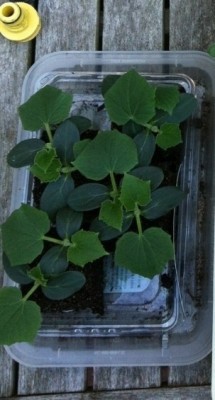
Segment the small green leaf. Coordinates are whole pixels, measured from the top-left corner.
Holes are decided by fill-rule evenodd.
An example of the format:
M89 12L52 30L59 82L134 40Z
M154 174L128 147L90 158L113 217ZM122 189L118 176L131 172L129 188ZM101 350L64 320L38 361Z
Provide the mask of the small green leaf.
M40 327L42 319L39 306L35 302L31 301L23 301L21 291L17 288L5 287L0 290L0 318L1 322L0 327L0 344L5 345L10 345L19 342L33 342Z
M78 142L80 139L80 135L78 129L74 123L72 123L70 119L67 119L59 125L55 132L53 139L53 146L55 147L57 155L60 159L63 165L67 165L68 164L72 161L74 160L73 147L74 143Z
M196 111L198 107L198 103L196 98L192 94L186 93L182 93L181 95L180 93L179 101L174 109L172 113L172 115L166 114L160 117L158 121L160 125L166 122L169 123L174 123L178 124L184 121L189 117Z
M135 136L134 141L137 147L138 157L138 164L141 166L145 166L149 165L154 154L156 146L154 133L153 134L149 132L148 133L142 132Z
M129 229L132 223L133 217L133 215L126 215L125 217L124 215L121 231L110 226L109 226L105 223L97 218L95 218L92 222L90 226L90 230L99 233L99 237L101 241L107 241L116 238Z
M67 256L69 261L76 265L83 267L88 263L100 258L103 256L109 254L105 250L100 241L97 233L88 231L80 230L73 235L71 239L72 244L68 249Z
M38 151L35 157L34 162L30 169L33 175L37 177L42 182L49 182L56 181L60 176L60 172L62 165L60 161L57 157L56 149L48 147L44 147L42 150Z
M155 95L156 103L156 108L166 111L171 115L173 110L178 102L179 102L179 98L180 94L178 88L173 86L158 86L156 89Z
M133 169L130 173L130 174L135 176L140 179L146 181L150 181L150 183L151 191L155 190L161 183L162 182L164 178L164 174L162 170L160 168L153 166L146 166L144 167L140 167Z
M53 246L44 254L40 260L39 264L42 272L45 276L48 276L57 275L67 270L68 265L67 256L65 248L61 246Z
M40 201L40 207L44 212L45 210L52 220L55 216L58 210L67 206L67 201L68 197L73 189L74 189L74 182L72 178L68 176L62 176L55 182L49 183L46 187L42 194Z
M138 134L143 132L143 126L135 123L134 121L130 120L122 127L122 132L133 138L134 137Z
M73 190L69 196L67 201L69 206L74 210L77 211L86 211L93 210L99 208L101 204L105 199L109 198L109 189L104 185L96 183L88 183L79 186Z
M207 52L211 57L215 57L215 43L213 43L208 47Z
M134 211L136 206L136 204L142 206L147 204L150 202L151 198L150 181L143 181L140 179L134 176L127 174L125 174L123 179L122 182L120 200L122 204L123 204L127 211Z
M132 139L126 135L122 134L115 130L111 131L106 131L98 134L86 147L77 158L73 164L85 177L95 180L100 180L104 178L112 172L121 174L130 170L137 164L137 149Z
M115 264L127 268L132 272L151 279L153 276L162 272L167 262L174 258L174 248L170 236L160 228L150 228L145 230L142 235L132 232L125 233L117 242L115 256Z
M44 276L39 265L37 266L32 268L28 273L29 277L33 279L36 283L42 286L46 286L47 281Z
M162 216L166 214L171 210L179 205L186 196L186 192L185 194L180 188L172 186L165 186L167 187L162 187L152 192L151 201L147 206L142 209L142 213L141 213L145 218L153 220L154 219L160 218Z
M99 216L100 221L101 220L108 225L116 229L121 231L122 227L123 219L123 210L121 202L117 199L113 200L115 201L109 200L105 200L101 205Z
M102 82L101 92L103 96L104 98L104 96L108 90L112 87L115 82L119 79L120 75L109 75L105 77Z
M54 124L58 124L68 117L69 112L72 104L72 96L54 87L47 85L29 98L29 100L23 104L18 108L19 115L21 119L23 127L27 130L34 131L41 129L46 124L52 125Z
M52 300L62 300L72 295L81 289L84 285L86 281L85 277L82 272L74 271L68 271L62 273L58 276L49 280L47 286L42 288L42 291L46 297Z
M56 229L58 234L62 239L67 238L69 238L71 235L79 230L82 224L83 218L83 213L79 212L77 212L68 207L66 207L61 209L57 212L56 219Z
M43 236L50 230L50 222L46 213L42 211L25 204L23 204L20 208L12 213L7 220L2 226L2 232L3 248L12 266L30 263L43 251Z
M165 150L171 147L173 147L182 142L181 131L178 124L174 124L166 123L162 125L161 124L160 133L157 135L156 140L156 144L160 147Z
M4 269L9 278L16 282L24 285L32 282L32 279L28 276L28 272L30 268L28 264L16 266L11 266L11 264L8 258L4 253L3 255L3 263Z
M24 166L31 165L34 163L34 159L38 151L39 151L45 146L45 142L39 139L34 138L36 139L31 138L33 139L27 139L22 141L13 147L11 151L8 153L7 157L7 161L10 166L15 168L19 168Z
M92 140L88 139L82 139L84 140L80 140L80 141L75 143L73 147L73 150L74 158L77 158L89 143Z
M132 120L139 125L144 124L151 120L155 113L155 88L147 82L145 78L141 76L134 70L130 70L119 78L111 88L105 93L105 106L109 115L111 120L119 125L124 125L130 120Z
M78 116L80 115L75 116L75 115L69 118L70 121L75 124L78 129L80 135L84 132L91 128L92 123L91 122L89 119L83 116Z

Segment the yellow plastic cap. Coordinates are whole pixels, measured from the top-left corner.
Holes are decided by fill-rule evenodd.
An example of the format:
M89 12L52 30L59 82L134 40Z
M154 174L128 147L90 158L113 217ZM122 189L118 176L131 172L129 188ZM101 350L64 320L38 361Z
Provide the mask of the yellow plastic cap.
M10 40L20 42L24 42L32 40L39 32L41 28L41 23L39 15L35 9L30 5L26 3L22 2L12 3L14 2L6 2L0 6L0 33L6 38Z

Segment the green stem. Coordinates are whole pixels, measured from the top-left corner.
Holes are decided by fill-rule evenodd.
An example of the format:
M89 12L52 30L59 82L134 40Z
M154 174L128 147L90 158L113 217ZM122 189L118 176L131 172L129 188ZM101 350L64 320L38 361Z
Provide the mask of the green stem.
M40 284L39 282L35 282L33 286L32 287L23 298L22 300L25 301L27 301L30 296L35 292L40 285Z
M118 194L118 190L117 185L115 179L114 173L111 171L110 174L111 183L113 191L114 196L116 197Z
M142 229L142 227L140 215L140 211L137 204L136 203L134 213L136 221L138 232L139 235L141 236L143 232Z
M53 141L53 139L51 129L49 124L48 123L44 123L45 128L48 136L49 142L52 143Z
M62 168L61 171L63 174L69 174L77 170L77 168L75 167L66 166Z
M53 243L58 244L62 246L64 246L64 241L62 240L57 239L47 236L44 235L42 238L43 240Z

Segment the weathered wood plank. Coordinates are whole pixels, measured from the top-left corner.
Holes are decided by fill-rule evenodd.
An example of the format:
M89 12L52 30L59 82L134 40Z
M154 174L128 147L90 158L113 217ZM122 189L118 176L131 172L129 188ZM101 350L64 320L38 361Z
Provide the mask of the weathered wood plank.
M39 1L39 5L38 10L40 14L42 22L42 29L40 34L37 39L36 46L36 58L40 57L45 54L55 51L68 50L94 50L97 48L98 36L98 26L99 4L99 0L64 0L63 2L56 0L48 0L44 1Z
M81 391L85 389L86 385L86 369L82 368L27 368L20 365L19 368L19 372L17 394L21 395L53 393L66 393L70 392Z
M94 368L94 379L93 386L94 390L105 390L128 389L136 389L152 387L159 387L161 382L160 375L160 368L156 367L118 367L114 368Z
M26 396L17 398L20 400L111 400L119 398L121 400L197 400L211 400L211 390L210 386L203 386L201 387L171 388L150 389L134 390L119 391L105 392L96 392L73 394L48 395L36 396ZM14 397L9 400L18 400ZM0 400L6 400L5 398Z
M9 213L12 182L12 169L7 166L6 161L6 155L15 142L17 133L17 124L18 120L16 110L20 102L22 82L30 64L30 56L32 45L28 43L22 44L11 42L1 36L0 39L0 85L1 89L0 104L0 111L1 115L0 122L0 168L1 172L0 177L0 224L5 220ZM0 349L0 397L13 395L15 387L15 364L2 347ZM1 261L0 264L0 286L2 285L3 269ZM0 242L0 261L2 258L2 248ZM0 0L0 5L4 3L4 0Z
M214 40L215 34L215 20L213 17L213 11L215 7L215 0L195 0L197 1L189 0L186 1L186 8L183 0L170 0L170 50L203 50L205 51Z
M210 355L199 362L192 365L176 367L169 367L168 385L171 386L202 385L207 385L211 383L211 355Z
M104 1L103 34L103 50L160 50L163 46L163 0L151 0L150 2L146 0L110 0Z

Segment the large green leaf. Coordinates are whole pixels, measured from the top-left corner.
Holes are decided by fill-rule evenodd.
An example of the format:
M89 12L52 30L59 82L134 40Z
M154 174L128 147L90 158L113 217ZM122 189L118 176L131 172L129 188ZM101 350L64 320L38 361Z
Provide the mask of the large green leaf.
M1 320L0 329L0 345L10 345L19 342L33 342L36 336L37 332L40 327L42 319L39 306L35 302L31 301L25 301L22 299L22 295L21 291L17 288L7 287L0 289L0 322Z
M92 139L84 139L79 141L75 143L74 142L73 150L74 158L77 158L80 154L85 148L88 145L91 140Z
M134 70L130 70L119 78L109 90L105 94L105 105L111 120L119 125L124 125L130 120L132 120L138 124L145 124L155 115L155 88L148 83L145 78L141 76Z
M181 93L180 96L179 101L173 111L172 115L166 114L165 114L159 118L158 123L161 124L165 123L165 122L178 124L184 121L196 111L198 107L198 103L196 98L191 94L187 93Z
M16 266L11 266L11 264L8 258L4 253L3 255L3 264L5 272L6 272L10 279L11 279L16 282L25 285L23 284L28 284L32 282L33 281L32 278L29 277L28 272L30 268L28 264Z
M67 165L68 164L72 161L74 160L73 149L73 145L80 140L80 135L78 129L75 124L71 122L70 119L65 120L67 121L62 122L56 130L53 139L53 146L55 147L57 154L61 161L63 165Z
M71 240L72 244L68 249L67 256L69 261L76 265L83 267L88 263L100 258L103 256L109 254L105 250L100 241L97 233L88 231L80 230L73 235Z
M134 137L134 141L137 147L138 157L138 162L139 166L145 166L149 165L154 154L156 146L154 133L153 134L149 132L147 133L144 132L140 133Z
M60 161L57 157L57 154L55 149L51 147L44 147L42 150L38 151L34 159L34 163L31 167L30 169L33 175L37 177L41 182L50 182L55 181L60 177L60 173L62 165Z
M38 151L39 151L45 146L45 142L39 139L33 138L31 139L27 139L20 142L12 148L12 150L8 153L7 157L7 161L10 166L15 168L19 168L24 166L31 165L34 163L34 159Z
M101 90L102 95L104 96L106 93L120 77L120 75L108 75L103 79L102 83Z
M145 230L142 235L132 232L125 233L117 242L115 256L115 264L127 268L132 272L151 279L153 276L162 272L167 262L174 258L174 248L170 236L160 228L150 228Z
M18 110L24 129L32 131L35 131L41 128L46 124L50 125L57 124L61 122L68 117L72 102L72 96L54 87L48 85L41 89L36 93L30 97L28 101L20 106Z
M122 127L122 132L126 134L131 137L135 137L138 134L143 132L143 126L135 123L134 121L130 120Z
M151 201L147 206L142 209L142 214L145 218L153 220L158 218L166 214L171 210L179 205L184 198L186 197L186 193L181 190L180 188L172 186L165 186L167 187L162 187L152 192Z
M56 229L58 234L62 239L67 238L71 238L72 234L79 230L82 224L83 218L83 213L81 212L77 212L68 207L66 207L59 210L56 215Z
M112 227L121 231L122 227L123 219L123 210L121 202L117 199L113 200L105 200L101 205L100 211L99 214L99 219L106 223L108 225Z
M147 166L143 167L140 167L136 168L129 172L132 175L136 176L136 177L145 181L150 181L150 186L152 191L154 190L160 185L164 178L164 174L162 170L158 167L152 166Z
M177 145L182 142L181 131L178 124L163 123L165 124L161 125L160 132L157 136L156 139L156 144L160 147L165 150L171 147L173 147Z
M110 226L109 226L105 223L97 218L95 218L92 222L90 226L90 230L99 233L99 237L101 241L107 241L116 238L129 229L132 223L133 217L133 215L125 215L123 219L123 221L121 231Z
M80 272L76 271L69 271L61 273L59 276L50 279L47 284L47 286L42 288L42 291L46 297L52 300L61 300L66 298L72 295L81 289L84 285L86 281L84 274Z
M75 116L75 115L69 118L70 121L75 124L78 129L79 133L81 134L91 128L92 123L91 122L89 119L83 116L78 116L80 115Z
M180 94L178 88L174 86L158 86L156 89L155 97L156 101L156 108L169 112L167 113L171 115L174 108L179 101Z
M67 206L67 201L68 197L74 188L74 182L72 178L68 176L61 176L56 182L52 182L48 184L42 194L40 201L40 208L45 211L46 211L50 218L53 218L56 214L58 210Z
M54 275L55 276L67 270L68 264L66 250L64 247L60 246L53 246L43 255L39 262L40 268L42 272L45 276L50 276Z
M122 134L115 130L112 131L104 132L98 134L95 139L92 140L79 155L73 164L87 178L95 180L100 180L104 178L112 172L121 174L130 170L138 163L136 147L132 139L126 135Z
M108 198L109 198L109 189L105 185L97 183L88 183L79 186L73 190L69 196L67 201L69 206L74 210L77 211L87 211L95 209L100 207L101 203Z
M2 226L2 232L3 248L12 266L30 263L43 251L43 236L50 230L50 222L46 213L42 211L25 204L23 204L20 208L12 213L7 220Z
M149 203L151 199L151 196L150 181L144 181L140 179L135 176L127 174L125 174L123 179L122 181L120 199L121 202L128 212L129 211L134 211L137 205L143 206Z

